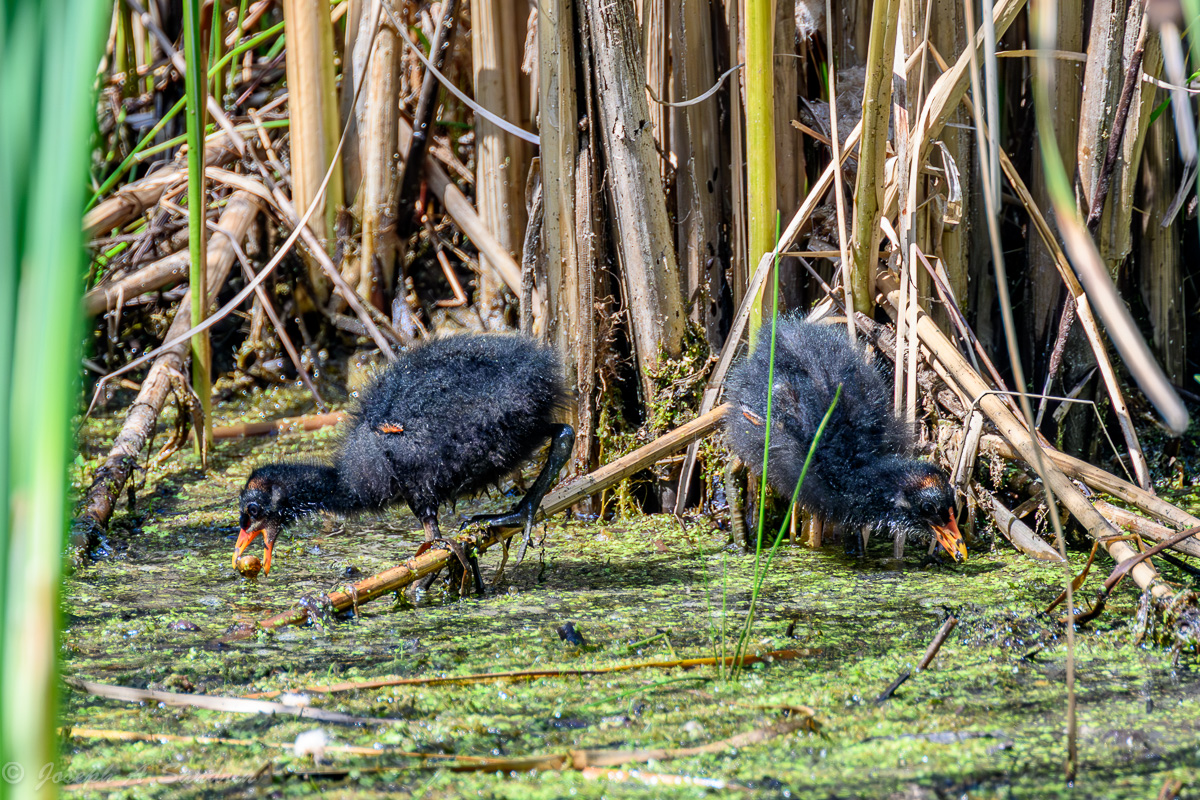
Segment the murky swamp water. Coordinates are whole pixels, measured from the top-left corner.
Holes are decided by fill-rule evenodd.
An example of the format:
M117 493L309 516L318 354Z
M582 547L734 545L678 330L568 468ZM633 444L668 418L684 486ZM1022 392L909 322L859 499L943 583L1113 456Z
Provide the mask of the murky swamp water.
M632 770L738 782L762 797L1155 797L1168 776L1192 783L1200 776L1200 670L1156 647L1133 645L1136 590L1119 591L1104 617L1077 637L1081 767L1075 788L1063 785L1065 644L1051 618L1039 612L1062 586L1062 570L1022 559L1002 544L958 567L921 567L915 551L900 565L881 541L864 563L847 558L836 544L818 551L785 547L766 578L751 649L808 648L811 656L757 666L731 681L708 667L454 686L406 686L309 697L312 706L389 720L369 727L324 726L331 743L466 755L514 757L570 750L692 747L778 722L781 706L811 706L822 724L821 733L794 733L737 750L637 765ZM135 513L121 511L112 528L111 555L69 577L65 588L63 656L66 675L112 684L232 696L388 675L419 677L539 668L578 669L644 660L709 656L745 622L754 563L704 521L682 526L667 516L604 523L551 521L546 542L487 597L456 600L437 590L416 605L407 597L378 600L327 626L295 628L228 645L217 642L232 626L286 609L306 594L328 591L406 559L421 540L420 526L405 511L351 520L310 519L279 538L271 576L248 581L231 568L238 491L252 467L279 457L321 457L334 446L332 431L222 444L206 477L190 454L149 473ZM313 762L266 743L291 743L314 722L104 700L65 689L65 723L80 728L256 740L252 745L117 742L80 736L64 739L63 782L129 778L188 772L272 772L258 782L132 786L116 797L372 796L521 798L742 796L746 792L587 779L579 773L465 774L413 766L412 759L328 754L323 766L349 770L341 777L299 777ZM914 667L948 612L961 620L930 669L915 676L882 706L874 698L901 673ZM104 418L86 427L76 478L89 475L116 422ZM465 514L504 507L511 497L464 501L442 518L446 530ZM587 638L583 647L562 642L555 628L569 621ZM490 551L481 561L488 581L500 559ZM1100 575L1082 593L1092 598Z

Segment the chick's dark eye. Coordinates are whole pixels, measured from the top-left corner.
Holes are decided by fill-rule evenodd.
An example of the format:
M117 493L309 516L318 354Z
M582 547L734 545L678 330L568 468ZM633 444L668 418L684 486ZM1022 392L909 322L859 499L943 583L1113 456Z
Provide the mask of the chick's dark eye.
M245 513L252 518L260 518L263 514L262 506L255 502L249 502L245 508Z

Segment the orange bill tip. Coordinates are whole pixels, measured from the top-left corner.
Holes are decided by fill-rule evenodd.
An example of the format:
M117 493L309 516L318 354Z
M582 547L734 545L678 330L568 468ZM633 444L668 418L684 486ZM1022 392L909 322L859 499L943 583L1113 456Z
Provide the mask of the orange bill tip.
M241 529L232 559L232 565L236 569L238 559L255 538L263 532L261 530L249 531L245 529ZM266 564L269 566L270 560L268 547L267 560Z
M933 526L936 538L943 549L952 557L955 562L962 562L967 560L967 550L955 519L954 509L951 510L948 526Z

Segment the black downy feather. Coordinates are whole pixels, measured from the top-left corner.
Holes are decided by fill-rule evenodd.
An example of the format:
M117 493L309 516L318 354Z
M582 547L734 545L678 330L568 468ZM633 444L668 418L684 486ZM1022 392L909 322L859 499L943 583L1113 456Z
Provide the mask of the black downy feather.
M955 495L940 467L912 457L911 437L892 412L890 386L847 340L845 328L808 323L798 314L777 319L767 481L781 496L791 499L813 438L841 384L841 396L816 449L798 499L802 505L830 521L856 529L865 525L910 531L928 537L931 524L946 525ZM730 449L758 474L762 475L766 426L771 327L764 323L753 351L733 366L726 381L726 399L733 405L724 422Z
M243 529L247 527L246 509L252 502L279 525L321 510L343 514L407 504L420 520L436 519L439 506L495 484L535 456L553 432L555 415L566 403L561 366L552 351L520 335L455 335L421 344L387 367L372 385L361 392L359 407L344 424L343 440L333 464L275 463L254 469L242 494Z

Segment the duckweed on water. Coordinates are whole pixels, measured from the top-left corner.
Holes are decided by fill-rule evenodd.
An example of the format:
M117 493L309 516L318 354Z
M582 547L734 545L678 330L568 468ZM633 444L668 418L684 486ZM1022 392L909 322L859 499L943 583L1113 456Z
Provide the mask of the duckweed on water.
M752 649L809 648L813 656L748 669L735 681L721 681L713 669L631 672L459 686L403 686L331 695L304 692L311 685L389 675L430 676L538 668L578 669L641 660L714 655L722 627L734 631L748 608L753 564L710 525L654 516L610 522L551 522L544 550L509 572L507 586L484 598L455 601L436 591L415 605L408 596L367 604L354 617L225 645L217 642L228 629L388 567L412 553L423 535L407 513L301 523L278 541L272 575L248 581L229 563L236 531L235 497L252 466L279 457L319 458L332 451L335 432L222 444L207 477L185 455L149 473L136 510L113 521L110 556L70 577L64 600L64 671L69 675L114 684L230 696L280 690L306 694L314 706L391 721L375 727L326 727L331 743L466 755L521 756L578 748L627 749L694 746L772 724L783 706L814 707L823 726L820 733L796 733L743 749L640 766L647 771L736 781L767 797L1154 797L1168 775L1193 783L1200 769L1200 677L1193 662L1172 663L1169 652L1133 645L1136 591L1122 589L1097 624L1078 636L1081 777L1073 792L1062 784L1065 651L1053 619L1039 612L1061 587L1061 569L1024 560L1006 550L976 554L962 567L920 568L915 553L901 566L888 558L884 542L861 564L828 547L819 551L784 548L765 584ZM300 720L119 703L68 691L64 703L65 723L73 727L256 740L256 745L116 742L80 737L65 741L62 781L143 777L191 771L256 772L269 762L274 776L257 784L147 785L123 790L130 798L285 795L537 798L584 797L697 797L721 792L586 780L580 773L497 775L411 769L407 759L327 754L325 766L348 770L341 778L297 778L312 762L265 743L289 743L314 725ZM948 612L961 620L930 669L910 679L888 703L874 699L900 673L913 668ZM87 474L113 424L103 419L88 425L79 474ZM459 504L462 515L505 506L513 499L497 496ZM564 643L555 630L570 620L587 639L585 647ZM498 565L498 553L484 556L485 580Z

